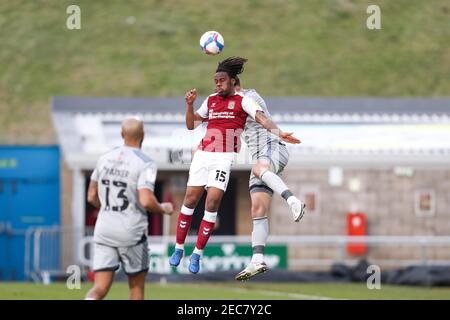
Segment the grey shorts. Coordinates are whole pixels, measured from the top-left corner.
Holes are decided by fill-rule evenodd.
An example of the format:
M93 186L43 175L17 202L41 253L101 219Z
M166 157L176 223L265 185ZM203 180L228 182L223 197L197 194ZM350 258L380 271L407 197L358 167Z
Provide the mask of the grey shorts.
M287 149L285 144L281 142L274 142L267 145L261 149L256 153L252 157L254 162L259 159L264 158L271 162L271 170L279 176L281 176L282 172L287 164L289 160L289 153ZM269 187L261 180L259 179L251 172L249 180L249 189L250 193L259 192L265 192L271 195L273 194L273 190Z
M127 275L135 275L142 272L147 272L149 268L149 252L147 240L145 239L134 246L128 247L112 247L96 243L94 246L93 272L104 271L114 271L118 270L121 264L124 270Z

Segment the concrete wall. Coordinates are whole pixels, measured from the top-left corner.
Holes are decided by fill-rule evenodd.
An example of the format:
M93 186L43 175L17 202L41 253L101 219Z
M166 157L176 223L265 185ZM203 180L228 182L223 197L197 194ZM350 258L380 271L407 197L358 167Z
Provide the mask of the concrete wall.
M397 175L393 169L343 169L343 186L335 187L330 186L328 182L328 169L288 169L284 174L285 180L294 193L301 196L312 190L316 192L317 196L316 211L307 213L300 223L293 223L289 209L280 197L274 197L271 214L270 227L272 234L295 235L347 235L346 215L355 204L359 211L366 214L367 222L367 235L381 235L403 236L414 235L437 236L450 236L450 170L440 169L414 169L412 176ZM382 261L386 259L400 259L404 260L419 259L423 253L418 246L411 247L403 246L369 247L367 254L367 260ZM336 246L298 246L289 248L290 259L337 259L341 253ZM422 189L431 189L435 195L435 211L433 216L417 216L415 210L415 192ZM450 246L437 246L427 250L428 257L437 260L450 260ZM350 191L349 182L356 177L360 182L360 190L356 192Z
M292 223L290 211L281 197L274 197L271 224L272 234L346 235L346 215L351 209L353 204L357 204L358 210L367 215L368 235L450 235L450 170L415 169L412 177L396 176L394 170L356 169L344 169L343 185L339 187L331 187L328 182L328 170L302 170L292 169L284 172L284 179L294 193L301 196L310 190L317 191L317 212L307 214L299 225ZM418 217L415 212L415 192L421 189L431 189L435 192L436 206L434 216L426 217ZM348 183L353 178L360 179L360 191L354 192L349 190Z

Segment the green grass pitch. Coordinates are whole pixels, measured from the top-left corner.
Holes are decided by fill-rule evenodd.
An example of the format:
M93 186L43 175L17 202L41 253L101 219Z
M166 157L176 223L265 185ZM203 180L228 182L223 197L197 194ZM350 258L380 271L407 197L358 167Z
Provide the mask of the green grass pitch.
M263 283L250 281L239 283L173 283L163 284L146 282L145 299L150 300L239 300L292 300L347 299L369 300L390 299L412 300L417 299L443 299L450 300L450 287L421 287L381 285L381 289L375 289L369 290L364 283L348 283L344 284L332 283ZM0 283L0 299L23 300L33 299L40 300L78 300L83 299L86 293L91 287L93 283L87 282L81 283L81 289L68 290L65 283L54 283L47 285L28 283ZM115 282L112 287L106 299L122 300L128 298L128 287L126 282Z

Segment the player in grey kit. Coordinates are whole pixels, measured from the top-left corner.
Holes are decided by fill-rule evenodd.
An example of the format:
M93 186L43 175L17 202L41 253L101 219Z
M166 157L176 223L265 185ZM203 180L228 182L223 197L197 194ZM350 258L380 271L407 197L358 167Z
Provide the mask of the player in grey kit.
M159 214L172 214L173 208L172 203L159 203L153 193L157 170L155 163L140 150L144 137L144 129L143 122L136 118L130 118L123 121L122 126L122 136L125 145L114 149L101 157L92 175L88 191L88 202L100 209L94 232L94 270L95 274L94 287L86 294L86 299L95 300L104 298L108 292L113 281L115 271L119 268L120 262L128 278L130 291L129 298L135 300L140 300L144 298L144 286L149 264L147 237L148 223L146 211Z
M274 191L284 198L292 211L294 221L297 222L302 218L305 212L305 204L293 195L293 194L279 176L288 162L289 158L289 153L284 143L275 135L266 130L253 120L248 117L244 128L243 137L252 156L254 163L249 181L249 189L252 203L251 212L253 221L252 244L253 255L250 263L246 268L236 275L236 280L247 280L254 276L267 270L267 266L264 260L264 250L269 232L269 227L267 214L271 204L272 196ZM240 86L240 81L238 77L234 88L239 92L252 99L262 108L266 117L271 118L265 102L259 94L253 89L242 89Z

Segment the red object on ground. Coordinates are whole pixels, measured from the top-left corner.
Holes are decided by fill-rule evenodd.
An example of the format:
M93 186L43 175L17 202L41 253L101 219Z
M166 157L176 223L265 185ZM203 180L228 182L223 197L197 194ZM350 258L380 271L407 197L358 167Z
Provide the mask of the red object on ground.
M364 213L356 212L351 212L347 214L347 236L366 236L366 217ZM347 252L349 255L360 256L366 254L366 244L363 242L352 242L347 244Z

